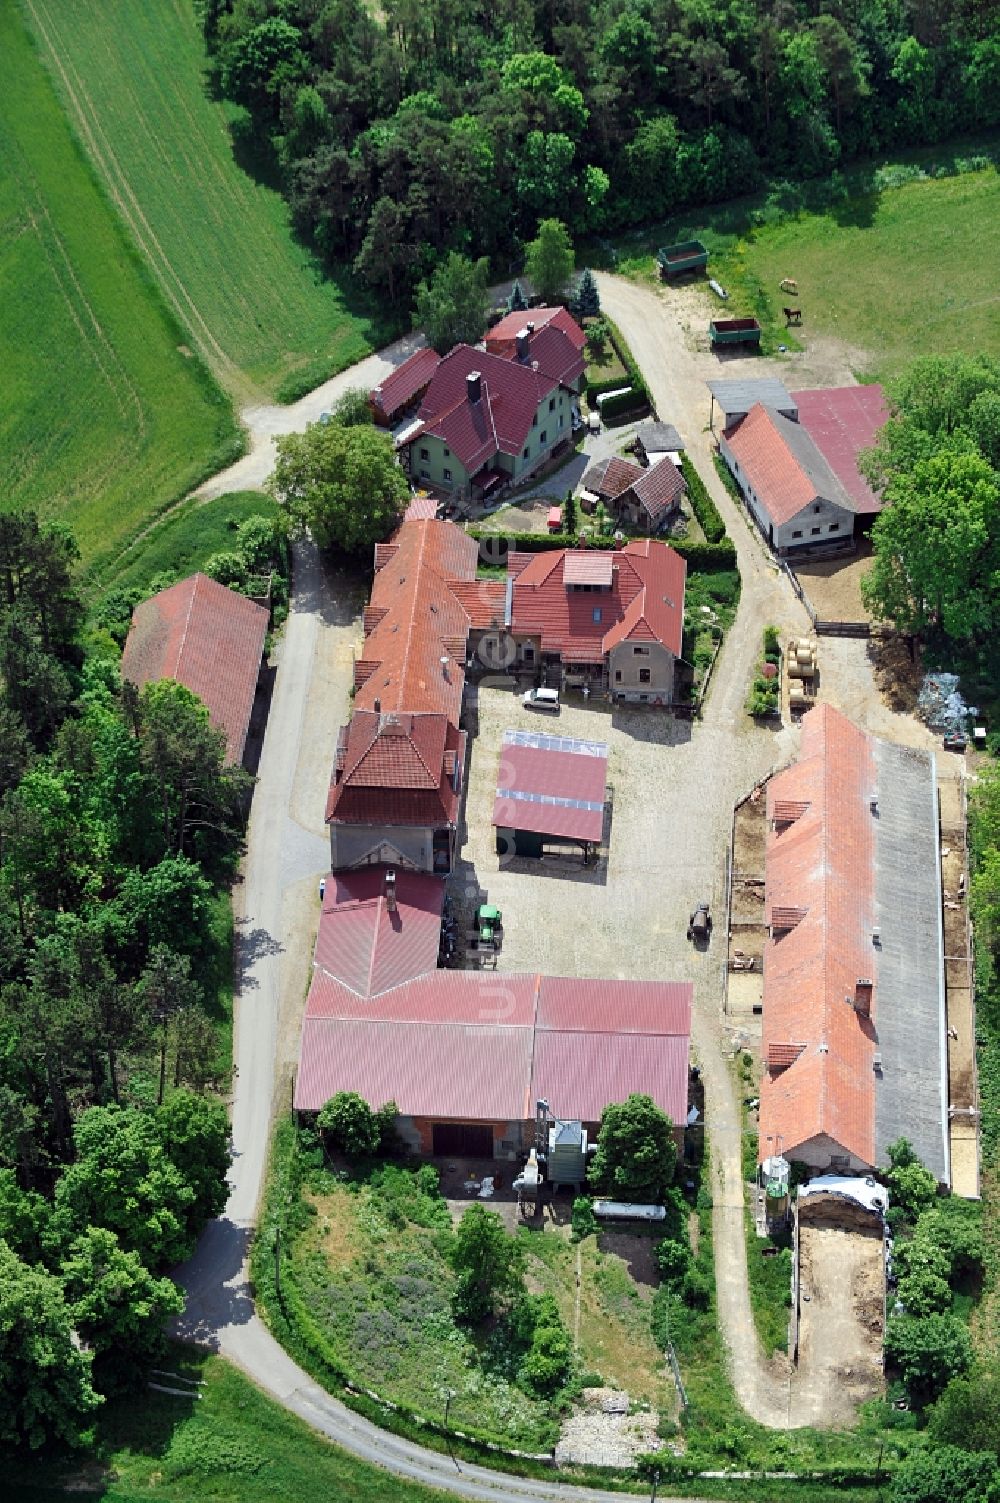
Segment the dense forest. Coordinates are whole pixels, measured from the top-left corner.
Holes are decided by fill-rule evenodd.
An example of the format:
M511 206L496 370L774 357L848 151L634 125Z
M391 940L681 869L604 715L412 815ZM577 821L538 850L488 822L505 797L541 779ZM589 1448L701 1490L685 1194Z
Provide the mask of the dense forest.
M120 681L117 643L108 629L88 624L75 577L77 550L67 530L25 514L0 516L0 1370L4 1376L0 1447L86 1441L97 1406L162 1351L165 1323L182 1302L165 1271L191 1252L205 1220L224 1204L228 1150L227 1114L216 1088L227 1085L231 1066L224 996L232 965L229 885L242 849L250 777L226 762L224 735L210 725L205 707L185 688L168 680L137 689Z
M221 89L249 112L243 126L256 148L274 152L296 225L331 262L349 263L372 288L402 300L448 250L489 257L496 271L506 270L541 218L558 216L577 234L613 231L663 219L679 208L748 193L766 176L815 177L858 155L926 143L1000 122L1000 37L995 0L680 0L390 0L376 7L359 0L204 0L204 25Z

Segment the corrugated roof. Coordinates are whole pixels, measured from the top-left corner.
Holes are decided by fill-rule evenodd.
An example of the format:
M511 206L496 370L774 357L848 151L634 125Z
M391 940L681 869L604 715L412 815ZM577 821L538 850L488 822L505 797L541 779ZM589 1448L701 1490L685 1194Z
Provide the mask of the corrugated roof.
M690 1031L693 988L690 982L643 982L630 980L548 977L543 981L539 997L537 1023L538 1029L603 1033L667 1034L687 1038Z
M225 733L228 761L241 762L254 699L269 619L269 610L197 572L149 598L136 607L121 660L121 675L141 688L148 682L170 678L185 686L205 703L212 724Z
M538 1031L535 1036L535 1050L530 1099L548 1099L561 1115L589 1122L598 1122L606 1104L624 1100L631 1093L649 1094L674 1123L684 1123L687 1114L689 1047L688 1037L605 1033Z
M799 409L799 421L810 435L860 514L880 511L884 502L871 488L860 473L857 462L860 451L873 445L878 432L889 417L889 408L881 385L874 384L796 392L792 395Z
M647 1092L678 1123L686 1116L691 984L581 980L506 973L437 971L367 1000L316 971L308 1000L294 1098L297 1109L316 1110L338 1090L355 1090L373 1105L393 1099L403 1114L477 1121L530 1119L536 1097L545 1095L562 1117L595 1122L608 1102L624 1099L631 1091ZM579 989L582 1011L575 1023L570 1015L569 998Z
M738 426L726 434L726 443L741 467L742 477L755 492L773 522L778 525L789 522L820 497L852 512L852 502L804 428L776 411L756 404Z
M444 884L432 876L397 868L394 885L395 908L391 910L385 866L373 866L356 871L330 874L327 880L315 951L315 964L330 977L365 998L394 987L434 969L437 963Z
M640 425L636 431L635 438L647 454L651 452L680 452L685 449L685 445L676 427L672 424L659 422L648 422Z
M386 421L390 421L418 398L429 383L438 367L441 359L433 349L424 348L412 355L386 377L370 394L372 404Z
M408 504L403 516L402 521L406 522L436 518L438 503L434 496L413 496Z
M441 1023L430 1024L336 1019L324 1020L305 1018L293 1104L299 1110L317 1110L337 1091L355 1091L374 1106L393 1100L404 1115L472 1120L522 1120L529 1116L529 1085L533 1034L530 1028Z
M540 734L509 731L504 734L492 820L494 826L598 843L602 837L606 794L607 748L603 743L582 742Z
M756 404L762 404L787 415L794 415L797 411L796 403L782 382L775 378L754 379L724 379L708 381L706 384L724 414L725 425L739 414L747 414Z

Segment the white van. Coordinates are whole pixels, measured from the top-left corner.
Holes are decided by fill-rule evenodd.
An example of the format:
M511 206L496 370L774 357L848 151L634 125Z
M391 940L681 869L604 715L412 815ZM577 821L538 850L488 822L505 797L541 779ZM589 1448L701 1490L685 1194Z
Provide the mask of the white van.
M522 703L525 707L548 712L558 714L560 709L559 690L552 688L542 687L531 689L522 696Z

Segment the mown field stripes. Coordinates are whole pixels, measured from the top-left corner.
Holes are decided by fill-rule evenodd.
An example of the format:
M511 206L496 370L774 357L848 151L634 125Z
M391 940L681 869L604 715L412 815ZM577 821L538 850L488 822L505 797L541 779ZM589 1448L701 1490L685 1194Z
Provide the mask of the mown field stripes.
M68 114L112 198L196 348L226 387L241 399L272 392L282 379L299 372L315 374L315 383L367 354L375 332L365 314L348 305L356 294L349 281L329 282L310 253L292 238L285 201L238 164L230 124L234 111L210 97L204 46L191 0L137 6L130 0L23 0L25 11Z
M2 506L30 507L68 522L79 540L86 566L108 561L152 517L239 451L240 439L230 404L199 361L182 350L183 337L106 200L69 126L16 6L0 9L0 161L0 300L0 359L4 396L0 414L0 460L5 480Z

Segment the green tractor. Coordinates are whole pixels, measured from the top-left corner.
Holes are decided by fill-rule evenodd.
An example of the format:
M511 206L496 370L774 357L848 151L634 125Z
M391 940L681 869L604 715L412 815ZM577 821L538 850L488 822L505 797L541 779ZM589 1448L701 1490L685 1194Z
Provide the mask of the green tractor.
M499 953L502 946L503 936L502 914L500 909L492 904L484 903L477 910L475 923L479 946L490 947Z

